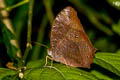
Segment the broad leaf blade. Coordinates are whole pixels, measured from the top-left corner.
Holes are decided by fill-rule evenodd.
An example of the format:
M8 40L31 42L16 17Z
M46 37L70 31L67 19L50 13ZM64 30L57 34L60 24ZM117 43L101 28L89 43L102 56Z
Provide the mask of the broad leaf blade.
M10 75L3 77L2 80L19 80L19 79L18 75Z
M17 73L17 71L15 71L8 69L4 68L0 68L0 80L1 80L6 77L9 76L16 75Z
M114 73L119 76L120 76L120 55L116 53L97 53L95 56L94 63L95 63L110 71Z
M2 20L0 20L0 25L1 27L0 28L2 31L3 40L5 45L7 49L7 52L9 56L11 59L11 60L15 61L13 60L17 60L19 63L20 61L19 57L20 59L21 57L20 48L18 46L16 38L14 32L11 31L6 27L7 26L2 23Z
M28 62L26 66L28 68L32 68L30 69L42 67L45 65L45 60L43 59L39 60L33 61Z
M33 63L29 63L27 66L29 67L28 70L25 71L25 79L32 80L30 79L39 80L94 80L99 79L90 73L86 71L80 69L74 68L69 68L66 66L62 64L56 64L52 65L55 66L50 69L50 66L44 67L43 67L44 65L35 65L35 63L36 62L31 62ZM34 66L30 67L31 64L32 64L36 66ZM43 60L39 61L41 63L39 64L44 63L41 61Z
M104 74L99 71L95 70L93 70L90 72L96 76L97 77L101 79L99 80L114 80L109 76Z

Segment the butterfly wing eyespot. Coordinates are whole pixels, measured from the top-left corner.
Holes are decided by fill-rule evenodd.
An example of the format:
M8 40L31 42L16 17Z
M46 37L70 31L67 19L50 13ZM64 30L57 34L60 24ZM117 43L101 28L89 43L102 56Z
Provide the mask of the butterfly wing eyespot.
M75 38L78 38L78 36L79 35L75 34Z

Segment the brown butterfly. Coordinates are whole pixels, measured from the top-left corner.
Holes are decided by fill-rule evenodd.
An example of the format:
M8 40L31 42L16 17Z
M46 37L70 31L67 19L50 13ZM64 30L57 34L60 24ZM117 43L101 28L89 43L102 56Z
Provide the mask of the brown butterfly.
M60 62L69 66L76 67L90 68L90 66L92 63L94 54L96 50L93 46L88 38L88 37L85 32L80 22L80 21L77 16L77 12L71 7L67 7L61 11L57 16L54 21L53 25L52 26L50 40L51 46L49 50L48 51L48 55L49 55L54 58L52 59L55 61Z

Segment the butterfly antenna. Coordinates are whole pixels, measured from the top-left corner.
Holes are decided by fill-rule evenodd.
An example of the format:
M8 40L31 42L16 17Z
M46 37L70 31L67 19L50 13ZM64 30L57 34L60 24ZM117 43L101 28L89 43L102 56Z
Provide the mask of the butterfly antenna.
M37 42L32 41L33 44L34 42L34 44L42 46L48 49L48 46L45 45Z

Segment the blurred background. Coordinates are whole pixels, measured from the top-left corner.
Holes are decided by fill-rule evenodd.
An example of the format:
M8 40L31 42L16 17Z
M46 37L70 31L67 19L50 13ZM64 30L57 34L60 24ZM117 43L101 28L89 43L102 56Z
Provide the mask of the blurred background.
M95 48L99 49L96 51L103 52L116 52L119 50L120 40L120 1L118 0L35 0L34 5L33 13L32 26L32 41L39 42L39 43L47 45L49 48L50 40L50 36L51 26L55 18L60 11L64 8L68 6L70 6L74 8L77 12L79 18L89 38L95 47ZM11 9L9 13L9 17L12 22L13 27L15 31L17 39L21 49L23 55L26 45L27 34L27 30L28 12L28 3L26 3L18 7ZM28 54L27 61L33 60L37 60L41 58L45 58L46 54L46 48L39 45L31 44L33 45L29 55ZM5 66L5 64L9 61L11 61L7 54L7 50L3 42L3 39L2 32L0 29L0 66ZM6 6L9 7L10 7L16 4L20 3L21 0L5 0Z

